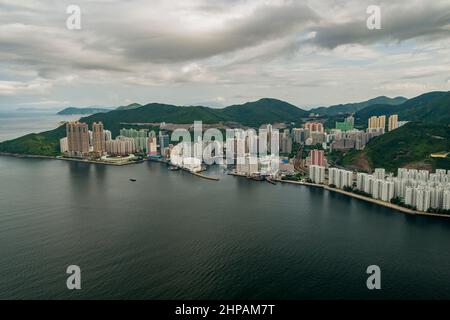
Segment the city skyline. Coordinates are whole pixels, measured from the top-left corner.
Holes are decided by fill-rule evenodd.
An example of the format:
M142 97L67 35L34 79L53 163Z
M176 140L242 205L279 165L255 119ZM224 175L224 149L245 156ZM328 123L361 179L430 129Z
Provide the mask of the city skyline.
M450 51L450 0L183 0L0 0L0 282L0 300L144 300L151 318L289 318L303 311L304 301L435 300L450 299Z

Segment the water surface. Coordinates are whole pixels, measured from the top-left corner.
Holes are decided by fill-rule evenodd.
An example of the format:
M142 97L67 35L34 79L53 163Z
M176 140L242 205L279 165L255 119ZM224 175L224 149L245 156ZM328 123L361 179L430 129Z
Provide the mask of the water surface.
M172 172L159 163L145 163L122 167L114 167L49 160L0 157L0 299L44 298L59 299L71 298L132 299L241 299L450 298L450 222L444 219L408 216L389 209L326 191L300 186L262 183L230 176L222 176L219 182L204 180L181 171ZM373 264L380 265L382 272L382 291L371 292L366 289L366 267ZM82 268L82 291L66 290L66 267L73 264ZM213 168L210 174L221 175L221 168Z

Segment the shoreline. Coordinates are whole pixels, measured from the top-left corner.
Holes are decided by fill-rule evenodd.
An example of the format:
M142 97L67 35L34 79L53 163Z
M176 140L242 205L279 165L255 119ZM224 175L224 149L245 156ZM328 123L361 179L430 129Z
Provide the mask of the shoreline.
M220 178L216 177L207 176L202 174L199 172L193 172L185 168L179 166L175 166L178 168L183 171L191 174L200 178L213 181L220 181ZM149 158L147 161L157 162L163 164L170 166L171 165L169 161L157 158Z
M334 192L354 198L381 206L406 214L416 216L450 218L450 215L423 212L406 208L398 205L376 199L370 198L365 196L342 190L336 188L332 188L326 185L304 182L278 179L274 179L273 182L278 182L286 184L300 185L310 187L320 188L329 191ZM0 152L0 156L5 156L19 158L26 158L43 159L67 161L94 164L117 166L122 166L140 163L144 162L145 160L134 161L126 163L113 163L98 161L81 159L71 158L57 157L37 155L16 154ZM220 181L220 178L207 176L200 173L192 172L181 167L182 170L200 178L212 181ZM167 164L166 161L158 159L147 159L150 161L158 162L163 164ZM248 177L245 175L229 172L228 175L240 177Z
M52 156L34 155L20 154L4 153L0 152L0 156L12 157L17 158L23 158L42 159L55 160L75 162L93 164L107 165L114 166L122 166L135 164L144 162L144 160L131 161L126 163L116 163L100 161L83 159L72 158L68 158L60 156Z
M450 218L450 216L436 213L430 213L418 211L410 209L387 202L367 197L361 195L331 187L324 185L304 182L276 179L275 181L283 183L313 187L321 188L328 191L334 192L345 195L350 197L368 202L388 208L406 214L418 216L435 217L446 218Z

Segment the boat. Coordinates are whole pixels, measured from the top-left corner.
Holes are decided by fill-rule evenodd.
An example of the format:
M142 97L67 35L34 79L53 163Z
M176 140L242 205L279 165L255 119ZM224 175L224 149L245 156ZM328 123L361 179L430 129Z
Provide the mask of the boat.
M169 169L171 171L176 171L180 170L180 168L175 166L170 166Z
M136 182L138 180L130 178L129 180L132 182Z

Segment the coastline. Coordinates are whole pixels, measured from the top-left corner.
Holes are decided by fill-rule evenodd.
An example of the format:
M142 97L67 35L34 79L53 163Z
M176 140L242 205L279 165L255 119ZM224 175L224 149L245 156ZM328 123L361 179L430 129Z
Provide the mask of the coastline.
M300 185L319 188L351 197L357 199L375 204L406 214L418 216L450 218L449 215L434 213L422 212L410 209L387 202L346 191L324 185L305 182L275 179L271 181L289 184ZM112 163L100 161L82 159L58 157L46 156L38 155L16 154L0 152L0 156L5 156L19 158L27 158L44 159L68 161L95 164L118 166L130 165L143 162L146 160L142 160L125 163ZM220 179L216 177L212 177L190 171L180 167L182 170L200 178L213 181L219 181ZM246 177L245 175L229 172L228 175L240 177ZM168 164L162 160L150 159L148 160L151 161Z
M18 158L24 158L45 159L54 160L67 161L84 163L95 164L107 165L116 166L122 166L134 164L139 163L141 163L145 160L132 161L125 163L116 163L100 161L83 159L71 158L67 158L60 156L48 156L36 155L20 154L16 154L0 152L0 156L4 156Z
M189 173L200 178L213 181L218 181L221 180L217 177L213 177L204 175L199 172L193 172L185 168L179 166L175 166L181 170ZM162 159L154 158L149 158L148 161L157 162L163 164L170 165L170 162Z
M277 179L275 181L283 183L307 186L321 188L328 191L334 192L348 196L354 198L375 204L386 207L393 210L401 212L405 214L421 216L433 217L450 218L450 216L441 214L433 213L422 212L415 210L410 209L387 202L367 197L361 195L346 191L320 184L309 183L305 182L293 181Z

